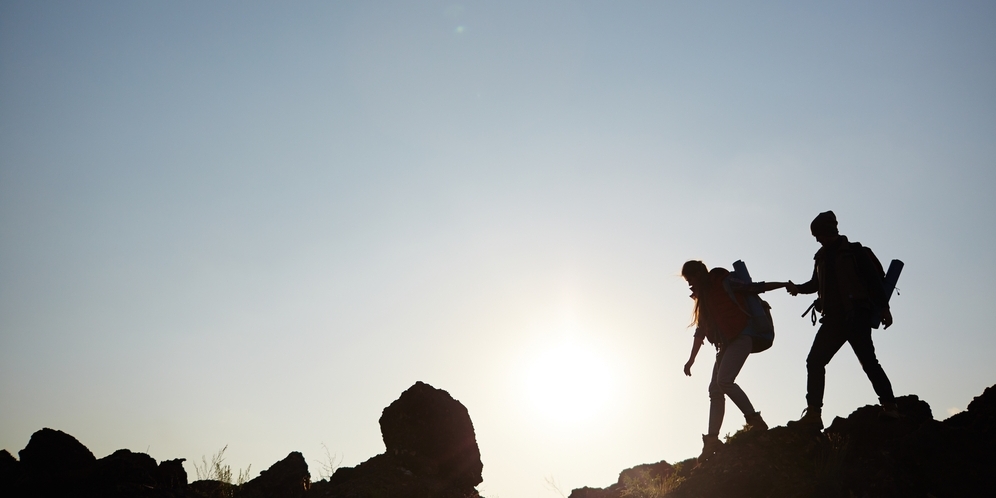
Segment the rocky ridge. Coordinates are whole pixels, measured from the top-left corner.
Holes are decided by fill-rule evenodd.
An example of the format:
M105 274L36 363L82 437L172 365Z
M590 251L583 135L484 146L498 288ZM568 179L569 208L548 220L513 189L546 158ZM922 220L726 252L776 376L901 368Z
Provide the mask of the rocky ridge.
M122 449L100 459L74 437L61 431L45 428L33 434L27 446L19 452L19 460L6 450L0 450L0 496L19 498L77 497L84 498L350 498L373 497L448 498L480 498L475 487L482 482L482 464L473 426L466 408L444 391L418 381L384 410L380 422L386 451L354 467L339 467L329 479L313 483L302 453L293 452L241 486L211 480L190 482L180 459L158 462L149 455Z
M607 488L575 488L569 498L814 497L957 497L996 496L996 385L973 400L967 410L940 422L934 419L929 405L912 394L897 399L903 416L898 420L881 420L878 406L861 406L846 418L836 418L824 432L777 426L763 433L740 432L730 437L721 452L699 466L693 458L673 464L663 461L622 470L618 482ZM480 498L475 487L482 482L482 465L473 426L466 408L446 392L418 381L383 411L380 421L386 451L356 466L338 468L328 480L313 482L302 453L293 452L242 486L207 479L189 483L180 458L158 462L149 455L122 449L98 460L81 442L63 432L46 428L35 433L16 459L8 450L0 450L0 496L8 497L277 498Z
M728 439L722 450L700 466L693 458L672 465L664 461L624 470L615 484L606 488L582 488L573 490L569 498L672 497L676 498L713 497L733 498L742 497L843 497L967 497L996 496L996 386L991 386L970 403L967 410L942 421L934 420L929 405L914 395L900 397L897 401L903 417L898 420L881 419L879 406L863 406L845 418L837 417L824 432L777 426L763 433L739 432Z

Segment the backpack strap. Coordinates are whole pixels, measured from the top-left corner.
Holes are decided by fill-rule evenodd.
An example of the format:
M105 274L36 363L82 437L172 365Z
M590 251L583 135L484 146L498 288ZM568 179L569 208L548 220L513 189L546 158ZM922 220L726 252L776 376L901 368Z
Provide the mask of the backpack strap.
M754 317L751 313L742 306L740 304L736 298L735 294L732 290L727 280L725 278L723 281L723 287L727 294L740 311L742 311L745 315L749 317Z
M810 314L811 322L814 327L817 321L816 312L816 306L820 299L816 299L803 313L800 317L804 317L808 314Z

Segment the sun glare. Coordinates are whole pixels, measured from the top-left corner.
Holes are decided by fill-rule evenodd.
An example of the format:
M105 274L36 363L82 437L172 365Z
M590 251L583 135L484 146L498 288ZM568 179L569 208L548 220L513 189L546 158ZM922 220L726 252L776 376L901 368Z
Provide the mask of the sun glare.
M603 358L594 349L572 342L563 342L545 350L535 357L526 377L527 388L533 407L545 418L554 423L575 426L591 419L604 409L612 394L611 383L611 372Z

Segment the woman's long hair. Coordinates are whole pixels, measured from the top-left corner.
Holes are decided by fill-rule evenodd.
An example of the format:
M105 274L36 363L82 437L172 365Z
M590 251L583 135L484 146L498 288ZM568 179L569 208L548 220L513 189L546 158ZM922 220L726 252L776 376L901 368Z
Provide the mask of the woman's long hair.
M711 283L708 274L708 269L702 261L696 260L691 260L684 263L681 272L682 276L692 285L693 294L692 296L695 302L693 312L691 325L699 325L702 317L702 309L705 296Z

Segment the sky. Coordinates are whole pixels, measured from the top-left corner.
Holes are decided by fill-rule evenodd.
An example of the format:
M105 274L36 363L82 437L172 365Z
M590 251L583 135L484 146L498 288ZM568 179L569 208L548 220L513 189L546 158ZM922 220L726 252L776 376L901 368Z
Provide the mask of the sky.
M384 451L378 424L381 411L418 380L446 390L470 410L484 464L483 496L541 498L614 483L620 471L638 464L695 457L706 429L711 350L703 349L688 379L681 371L691 345L691 299L679 267L689 258L728 268L741 258L757 281L809 280L817 245L808 224L821 210L836 212L841 233L872 248L881 260L901 259L906 265L891 305L896 325L873 333L877 354L898 395L914 394L929 403L937 420L959 411L996 380L992 318L996 200L996 5L991 2L88 2L0 2L0 446L15 454L43 426L66 431L102 457L124 447L160 459L186 458L187 470L227 445L226 462L255 475L293 451L302 451L316 480L324 461L352 467ZM771 350L751 356L737 380L772 427L799 417L805 405L805 359L816 330L802 314L811 300L776 291L764 295L773 308L777 337ZM847 346L828 365L824 422L878 400ZM730 402L722 434L739 430L744 420Z

